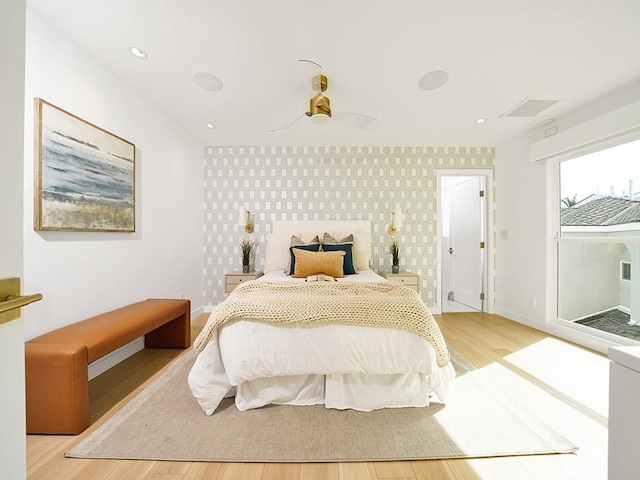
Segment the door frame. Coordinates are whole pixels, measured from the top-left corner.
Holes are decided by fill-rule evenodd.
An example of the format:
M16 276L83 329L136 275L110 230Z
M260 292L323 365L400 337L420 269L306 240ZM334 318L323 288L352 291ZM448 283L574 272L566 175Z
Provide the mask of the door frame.
M436 169L436 208L437 240L436 257L437 291L436 308L434 313L442 313L442 255L440 246L442 245L442 200L441 196L442 190L441 185L442 177L458 176L483 177L485 188L484 201L482 205L484 212L484 221L485 241L483 282L485 286L485 298L483 304L483 311L487 313L495 313L495 307L494 286L495 282L494 263L494 247L495 227L494 212L493 169Z
M0 136L5 155L1 162L3 174L0 178L0 205L4 206L2 232L0 236L0 278L23 277L24 270L23 265L24 250L23 239L25 227L24 196L25 191L24 182L25 160L24 156L25 136L25 70L26 0L3 2L3 14L0 18L0 38L3 44L0 54L3 66L9 74L0 79L0 95L4 109L0 114ZM27 469L24 344L25 340L24 320L19 310L17 318L0 323L0 376L3 390L0 396L0 422L3 430L0 434L0 475L4 478L27 479Z

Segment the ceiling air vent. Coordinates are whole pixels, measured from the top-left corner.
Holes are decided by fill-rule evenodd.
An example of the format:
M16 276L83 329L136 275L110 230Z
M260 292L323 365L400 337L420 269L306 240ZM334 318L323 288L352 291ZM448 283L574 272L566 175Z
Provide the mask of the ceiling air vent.
M533 117L556 103L560 100L559 98L545 97L538 97L534 98L530 97L526 97L525 99L504 113L499 116L500 118L505 117Z

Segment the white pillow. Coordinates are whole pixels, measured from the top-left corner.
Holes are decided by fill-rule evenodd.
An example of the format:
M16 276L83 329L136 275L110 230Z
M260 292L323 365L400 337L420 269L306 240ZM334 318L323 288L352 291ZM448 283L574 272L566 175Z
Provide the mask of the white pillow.
M371 232L366 231L364 232L353 232L354 238L354 266L357 271L365 270L370 268L369 264L371 259L371 252L372 244L371 246L372 239Z
M266 245L264 271L265 274L271 271L284 271L289 261L289 250L291 235L285 234L283 235L271 233L265 234Z

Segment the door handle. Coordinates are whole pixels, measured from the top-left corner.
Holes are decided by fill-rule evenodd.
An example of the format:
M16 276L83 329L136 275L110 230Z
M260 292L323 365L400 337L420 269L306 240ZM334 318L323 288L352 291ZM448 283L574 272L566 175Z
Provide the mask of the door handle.
M448 250L449 255L450 254L453 254L453 248L450 247Z
M4 301L0 301L0 313L4 313L10 311L14 309L20 308L43 298L42 294L37 293L37 294L23 296L7 295Z
M33 302L40 300L44 297L39 293L31 295L20 295L20 278L9 278L7 279L0 279L0 324L19 318L20 314L18 309Z

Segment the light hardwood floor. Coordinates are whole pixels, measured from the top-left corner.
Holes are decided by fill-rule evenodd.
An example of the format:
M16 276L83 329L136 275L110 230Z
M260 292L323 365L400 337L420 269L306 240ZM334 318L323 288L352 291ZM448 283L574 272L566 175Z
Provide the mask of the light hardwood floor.
M112 415L143 388L182 351L168 350L143 350L90 382L92 426L79 436L27 436L28 479L64 480L72 479L155 480L380 480L513 479L606 479L608 363L606 357L497 316L480 313L450 313L436 316L448 344L472 362L488 380L521 402L553 428L579 447L578 453L568 455L546 455L460 460L352 463L328 464L239 464L66 459L64 453ZM193 321L194 334L201 329L206 317L202 315Z

